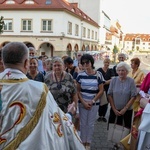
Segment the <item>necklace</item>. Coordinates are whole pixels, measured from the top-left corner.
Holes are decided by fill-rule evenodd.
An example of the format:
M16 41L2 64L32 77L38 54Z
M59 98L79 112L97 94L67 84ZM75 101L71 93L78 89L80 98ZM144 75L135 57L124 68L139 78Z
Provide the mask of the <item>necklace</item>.
M60 90L62 87L61 83L63 75L63 74L62 72L60 79L60 81L57 80L56 73L55 75L54 73L57 84L57 88Z

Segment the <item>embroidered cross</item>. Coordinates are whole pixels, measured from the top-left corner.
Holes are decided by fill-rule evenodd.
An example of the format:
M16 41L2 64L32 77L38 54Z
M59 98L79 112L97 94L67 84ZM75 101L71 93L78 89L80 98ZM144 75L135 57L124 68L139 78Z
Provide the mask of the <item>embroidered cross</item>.
M5 74L9 77L11 74L11 72L9 71Z

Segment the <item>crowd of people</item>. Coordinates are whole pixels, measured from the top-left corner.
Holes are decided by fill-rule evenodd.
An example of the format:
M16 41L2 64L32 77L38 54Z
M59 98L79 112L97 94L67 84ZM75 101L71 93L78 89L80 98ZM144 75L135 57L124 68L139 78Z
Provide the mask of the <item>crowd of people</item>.
M20 42L10 42L1 49L0 54L0 109L0 136L1 140L0 145L0 149L14 149L23 150L27 149L46 150L90 150L93 136L95 120L105 122L109 129L109 123L116 123L129 129L130 131L128 143L131 150L143 150L150 147L150 127L149 115L150 99L150 73L146 75L140 68L140 58L132 58L130 67L125 61L125 55L122 53L118 54L118 63L112 68L109 67L111 61L109 58L105 58L103 62L103 66L99 66L99 68L95 69L93 56L89 54L84 54L78 53L74 60L70 57L66 55L61 57L56 57L50 58L46 56L36 57L36 50L32 47L26 47L26 45ZM107 94L107 104L101 105L100 99L104 92ZM110 113L108 120L107 120L105 115L108 110L108 105L110 105ZM120 143L115 143L113 149L115 150L120 148Z

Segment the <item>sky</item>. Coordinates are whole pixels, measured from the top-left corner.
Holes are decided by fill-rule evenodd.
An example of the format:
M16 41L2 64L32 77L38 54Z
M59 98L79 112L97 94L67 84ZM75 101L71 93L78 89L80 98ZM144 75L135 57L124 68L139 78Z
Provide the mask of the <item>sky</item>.
M103 11L109 16L111 20L119 20L119 22L122 27L122 31L125 33L141 33L150 34L150 0L103 0Z

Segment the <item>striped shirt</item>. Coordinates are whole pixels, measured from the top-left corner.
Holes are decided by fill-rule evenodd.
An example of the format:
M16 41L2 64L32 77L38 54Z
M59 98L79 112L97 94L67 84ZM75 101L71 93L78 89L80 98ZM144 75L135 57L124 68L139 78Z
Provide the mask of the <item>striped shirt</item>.
M83 99L87 101L91 101L99 91L98 86L103 83L104 80L102 74L99 72L98 72L93 75L89 75L84 71L85 72L80 72L78 75L76 81L77 79L77 81L81 86L81 90L80 92Z

